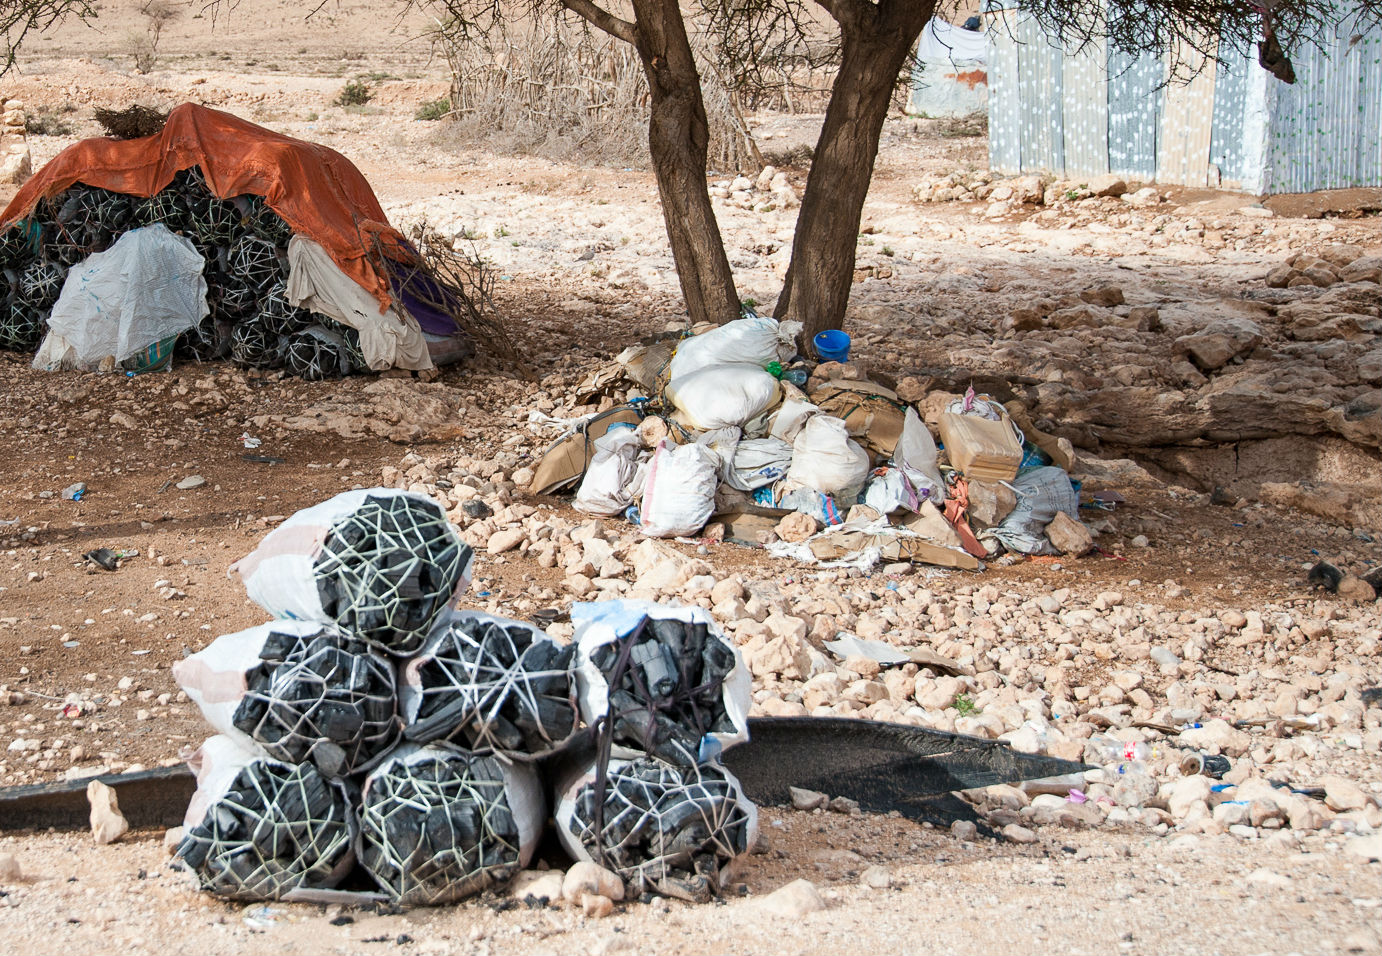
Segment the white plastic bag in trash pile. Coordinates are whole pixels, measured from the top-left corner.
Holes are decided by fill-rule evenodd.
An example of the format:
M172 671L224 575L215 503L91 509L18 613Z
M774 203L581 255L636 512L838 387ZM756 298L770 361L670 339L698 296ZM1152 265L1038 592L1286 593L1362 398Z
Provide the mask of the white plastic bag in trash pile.
M702 446L695 444L673 446L665 440L659 443L647 468L640 517L642 534L651 537L673 537L692 534L702 529L713 512L715 491L718 481L715 456Z
M157 224L126 231L109 250L92 255L69 271L60 296L48 319L49 333L65 342L68 348L61 355L56 348L41 349L34 367L43 369L94 366L110 355L117 363L197 325L208 313L207 284L203 274L204 260L190 240L169 231L165 225Z
M668 367L668 379L672 381L707 367L735 363L747 363L762 368L772 361L788 362L796 352L796 338L803 325L796 321L777 322L774 318L755 316L729 322L703 334L686 339L679 343Z
M738 427L771 407L779 398L778 380L757 365L737 363L712 366L672 379L666 387L666 398L677 409L687 425L699 430L711 430L729 426Z
M785 477L792 460L793 446L787 442L773 438L741 440L735 450L730 470L726 480L732 487L748 492L772 484Z
M849 438L845 422L837 417L818 414L808 420L794 441L792 461L786 477L788 481L833 496L842 507L855 503L869 474L870 466L868 455L861 446Z
M594 455L575 497L573 507L583 513L601 516L614 516L623 514L634 499L631 483L636 475L639 457L643 449L640 437L635 428L616 425L594 442Z
M914 408L908 407L905 414L903 430L893 454L893 462L905 475L918 495L939 506L944 500L944 483L938 464L938 450L929 430L921 420Z

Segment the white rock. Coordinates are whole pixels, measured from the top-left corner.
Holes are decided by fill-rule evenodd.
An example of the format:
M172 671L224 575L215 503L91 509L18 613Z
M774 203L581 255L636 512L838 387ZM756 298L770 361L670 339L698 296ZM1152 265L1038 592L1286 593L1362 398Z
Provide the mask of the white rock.
M1162 788L1162 796L1173 819L1182 820L1188 815L1192 806L1207 800L1212 790L1213 783L1210 779L1201 775L1195 775L1174 781Z
M1248 882L1260 886L1276 888L1283 888L1288 887L1293 883L1288 877L1265 868L1257 868L1250 873L1247 878Z
M13 884L19 882L23 879L22 868L14 855L9 853L0 853L0 884Z
M1001 832L1003 837L1011 842L1021 844L1029 844L1037 842L1037 836L1033 831L1016 823L1012 823L1004 827Z
M559 870L540 871L536 870L523 870L517 874L509 887L509 894L520 900L529 898L538 899L545 899L550 903L555 904L562 899L564 873Z
M1382 861L1382 834L1373 834L1373 835L1355 837L1346 842L1344 846L1345 851L1352 855L1371 861Z
M562 883L562 897L569 902L579 902L585 894L604 896L614 901L621 901L624 897L624 883L618 875L590 861L581 861L574 864L566 873Z
M90 806L90 824L95 843L102 845L109 844L121 838L129 829L129 824L120 811L115 790L98 780L91 780L87 786L87 795Z
M754 903L755 908L769 915L798 919L825 909L826 905L813 883L804 879L798 879L781 887Z
M182 490L191 490L202 486L206 484L206 479L199 475L193 475L185 478L176 483L176 488Z

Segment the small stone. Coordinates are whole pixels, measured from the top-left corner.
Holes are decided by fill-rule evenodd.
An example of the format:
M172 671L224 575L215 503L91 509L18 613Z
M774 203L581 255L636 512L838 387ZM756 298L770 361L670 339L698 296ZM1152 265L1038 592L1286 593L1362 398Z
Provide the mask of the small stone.
M826 807L829 802L829 798L826 794L805 788L789 787L789 793L793 807L798 810L807 811Z
M780 538L790 543L799 543L809 538L819 530L819 522L812 516L799 512L794 512L782 518L774 530Z
M836 813L851 814L856 814L860 812L860 806L858 802L850 798L841 796L831 798L828 806L829 810Z
M87 491L87 483L79 482L66 487L61 493L62 500L76 500Z
M534 476L534 472L532 468L526 467L521 467L512 473L512 480L515 485L520 488L526 488L532 483Z
M1350 572L1346 572L1338 584L1337 591L1339 598L1356 603L1370 603L1377 600L1377 593L1373 586L1366 581Z
M0 884L13 884L19 882L23 879L22 868L14 855L9 853L0 853Z
M1225 627L1236 630L1244 627L1248 621L1244 614L1236 610L1230 609L1222 612L1218 615L1220 621Z
M804 879L798 879L779 888L756 902L756 908L770 915L779 916L797 919L825 909L825 903L813 883Z
M206 484L206 480L203 476L197 475L191 475L183 479L176 483L175 487L180 490L193 490Z
M624 897L624 883L618 875L590 861L581 861L574 864L567 872L562 883L562 896L569 902L575 903L580 901L583 895L589 894L603 896L615 901L622 901Z
M613 911L615 905L609 897L597 894L585 893L580 900L583 914L588 918L603 918L609 916Z
M90 824L95 842L100 845L109 844L121 838L129 829L129 824L119 809L116 791L112 788L98 780L91 780L87 786L87 795L90 806Z
M487 553L491 555L498 555L512 550L518 547L526 536L526 531L521 526L513 528L508 528L497 531L489 537L486 546Z
M561 901L564 875L561 870L523 870L518 873L509 887L510 895L521 900L527 899L542 900L555 904Z
M1257 868L1250 873L1247 878L1248 882L1260 886L1276 888L1283 888L1291 886L1291 880L1282 874L1263 868Z
M1045 528L1045 534L1060 553L1078 557L1087 553L1095 547L1093 536L1083 522L1074 519L1062 512L1058 512L1055 517Z
M1345 852L1369 861L1382 861L1382 834L1374 834L1372 835L1355 837L1347 841L1344 846Z
M1139 548L1147 548L1150 544L1149 539L1146 535L1138 534L1131 539L1130 543L1132 547Z
M163 839L163 846L165 850L170 856L174 854L184 837L185 831L185 827L175 827L166 830Z
M1356 783L1341 777L1329 776L1322 779L1326 794L1325 801L1329 808L1338 812L1361 810L1367 807L1370 802L1367 796Z
M1037 835L1031 830L1014 822L1003 827L1001 833L1004 838L1011 842L1019 844L1029 844L1037 842Z
M977 826L973 821L965 820L955 820L950 826L950 831L953 837L962 841L971 841L975 839L978 833Z
M468 516L475 519L480 520L490 517L493 513L492 509L484 502L476 498L472 498L461 503L461 510Z
M862 872L860 879L862 884L873 889L888 889L892 884L891 874L886 867L878 865L871 865Z

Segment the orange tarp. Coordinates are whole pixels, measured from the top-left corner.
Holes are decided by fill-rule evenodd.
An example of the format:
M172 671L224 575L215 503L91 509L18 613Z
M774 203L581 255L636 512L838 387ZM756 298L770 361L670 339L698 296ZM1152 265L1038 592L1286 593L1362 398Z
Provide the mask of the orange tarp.
M391 258L409 261L412 257L402 235L389 224L366 179L352 163L333 149L280 134L220 111L188 103L172 109L163 130L154 136L122 141L104 138L85 139L62 151L23 186L0 217L0 229L28 215L41 199L58 194L78 183L142 197L152 196L168 186L177 172L199 165L212 192L220 198L257 194L296 232L320 244L343 271L377 298L383 311L392 301L387 280L371 262L374 248L382 246Z

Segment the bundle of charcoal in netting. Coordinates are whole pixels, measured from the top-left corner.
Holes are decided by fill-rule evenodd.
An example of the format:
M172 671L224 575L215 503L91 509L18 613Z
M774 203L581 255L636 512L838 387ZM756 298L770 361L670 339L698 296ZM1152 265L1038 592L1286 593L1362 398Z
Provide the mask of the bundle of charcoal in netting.
M290 517L264 539L254 552L231 567L241 575L250 597L274 617L330 622L354 638L398 656L418 652L439 615L467 583L474 552L461 541L439 504L425 496L387 488L344 493Z
M574 676L575 645L562 646L531 625L473 612L456 612L447 617L419 656L407 663L401 683L401 709L407 722L404 735L417 743L446 738L477 752L495 751L521 757L545 754L571 738L578 726Z
M319 623L287 621L255 627L219 638L203 650L173 665L174 678L208 719L221 733L242 734L274 759L296 763L310 760L326 776L337 777L364 769L396 742L399 735L394 666L379 653Z
M628 632L617 636L610 628L588 629L579 641L581 652L582 704L588 724L603 719L614 743L679 764L694 764L701 761L707 736L725 745L745 739L750 679L741 656L702 610L691 608L668 613L652 606Z
M421 748L401 747L367 777L361 791L359 861L392 900L407 904L433 904L455 900L508 880L532 858L545 814L541 788L533 769L437 744Z
M305 891L334 887L348 873L354 861L353 844L354 817L346 787L323 776L312 764L285 764L252 754L224 736L208 740L199 752L198 793L188 811L185 835L176 852L197 876L203 888L224 896L243 899L283 899Z
M287 248L293 229L256 194L220 199L211 192L198 166L177 173L170 184L152 197L141 198L79 183L38 203L30 216L0 233L0 348L29 352L37 348L46 330L48 317L63 288L67 271L90 255L107 250L127 230L158 223L190 239L204 260L210 312L200 324L178 336L177 354L203 361L228 357L244 367L283 368L310 380L367 371L357 331L324 316L291 306L286 296Z
M555 816L560 842L575 859L593 860L617 873L638 892L655 892L695 900L705 900L720 890L728 862L750 851L757 838L757 812L732 774L717 763L681 767L646 756L628 760L611 759L603 777L598 773L598 758L580 771L559 793Z

